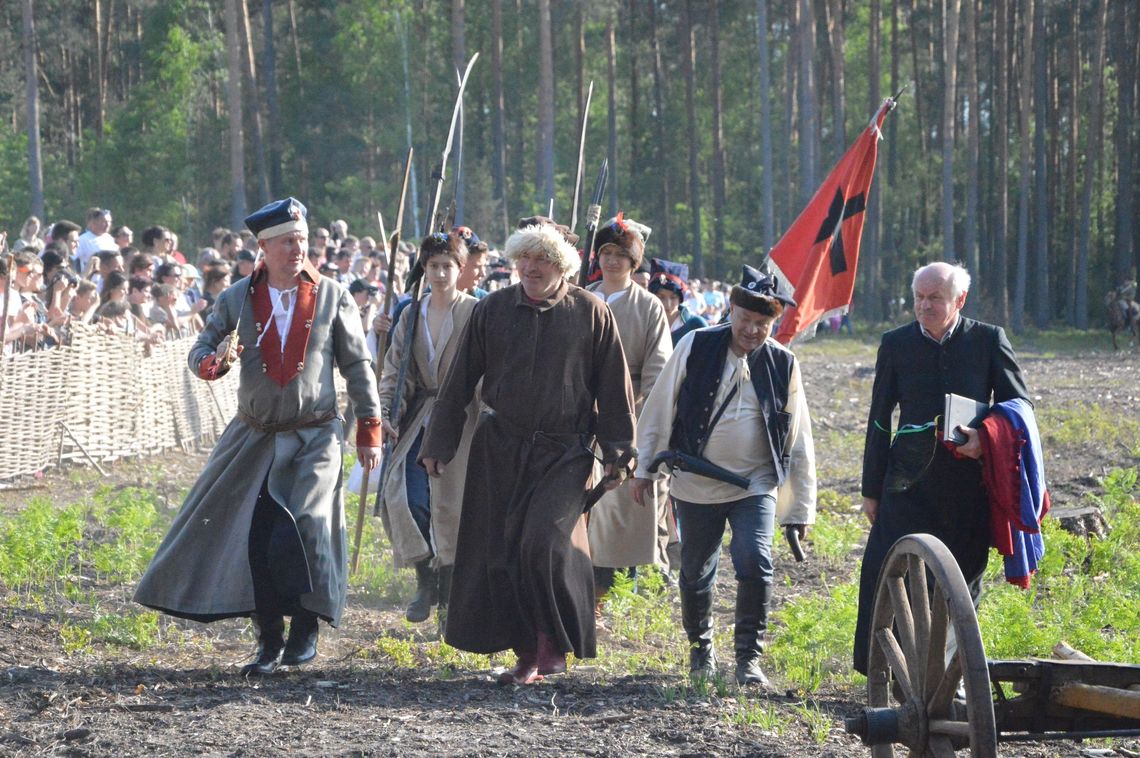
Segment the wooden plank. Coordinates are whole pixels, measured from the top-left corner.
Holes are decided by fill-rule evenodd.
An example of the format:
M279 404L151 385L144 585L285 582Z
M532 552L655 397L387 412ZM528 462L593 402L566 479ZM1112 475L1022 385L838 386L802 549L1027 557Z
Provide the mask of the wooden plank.
M1140 720L1140 692L1112 687L1108 687L1078 683L1068 683L1054 690L1051 696L1053 702L1061 705L1127 718Z

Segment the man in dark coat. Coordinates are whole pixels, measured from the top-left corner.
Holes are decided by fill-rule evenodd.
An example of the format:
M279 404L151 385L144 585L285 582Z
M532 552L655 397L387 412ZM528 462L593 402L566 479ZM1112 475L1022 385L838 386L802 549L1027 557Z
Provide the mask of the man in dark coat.
M976 601L989 554L989 506L982 486L981 449L976 430L961 427L968 439L953 452L942 444L935 420L943 413L945 394L952 393L990 404L1029 396L1012 349L1002 328L960 316L971 280L966 269L940 261L917 269L912 283L916 321L884 334L879 348L866 436L862 479L863 511L872 524L861 567L858 616L854 647L854 668L865 675L870 651L870 628L879 573L890 548L901 536L927 532L941 539L953 553ZM899 425L892 444L891 418L896 405L900 411Z
M305 256L306 208L292 197L266 206L245 220L265 255L253 274L223 291L189 356L189 367L202 379L213 380L227 373L240 357L237 417L230 422L136 590L134 601L176 616L203 621L250 615L259 636L257 659L243 669L244 674L270 674L280 665L300 665L315 658L319 617L336 627L344 609L347 587L345 523L341 481L345 423L338 413L334 368L342 374L357 417L357 457L369 467L377 465L381 438L378 394L357 306L345 288L315 271ZM292 616L287 642L284 638L284 616Z
M433 410L419 458L430 475L439 476L459 447L468 405L480 380L483 412L471 442L445 636L452 647L487 654L513 647L519 663L500 677L501 684L525 684L566 669L565 654L572 650L577 658L595 657L594 591L591 558L583 514L584 493L593 465L595 440L611 475L619 465L615 462L633 447L635 425L631 384L614 318L603 302L565 280L581 265L578 253L552 224L542 222L524 227L509 238L505 253L515 262L521 283L488 294L475 308Z

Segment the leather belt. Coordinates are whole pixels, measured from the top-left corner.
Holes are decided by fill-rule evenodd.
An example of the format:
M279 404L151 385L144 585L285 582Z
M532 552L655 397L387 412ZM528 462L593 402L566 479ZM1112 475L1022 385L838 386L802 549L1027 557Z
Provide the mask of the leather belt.
M295 431L301 429L321 426L337 417L337 413L333 411L328 411L322 414L292 421L267 424L240 411L237 416L246 424L258 432L275 434Z

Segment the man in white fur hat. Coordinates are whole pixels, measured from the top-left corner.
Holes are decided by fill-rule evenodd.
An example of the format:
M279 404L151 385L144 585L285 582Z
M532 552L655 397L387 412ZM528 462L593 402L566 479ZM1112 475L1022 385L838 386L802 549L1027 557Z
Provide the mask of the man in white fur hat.
M633 446L635 426L631 385L615 321L606 304L566 280L579 269L580 257L555 224L541 218L524 226L507 240L506 254L516 265L520 283L493 292L477 304L438 398L419 458L431 476L440 476L459 446L466 409L481 379L481 399L487 410L481 415L471 443L445 638L452 646L473 652L490 653L513 648L519 663L500 677L501 684L526 684L566 669L565 653L588 659L595 656L594 592L591 560L583 512L584 492L591 473L595 441L610 475Z

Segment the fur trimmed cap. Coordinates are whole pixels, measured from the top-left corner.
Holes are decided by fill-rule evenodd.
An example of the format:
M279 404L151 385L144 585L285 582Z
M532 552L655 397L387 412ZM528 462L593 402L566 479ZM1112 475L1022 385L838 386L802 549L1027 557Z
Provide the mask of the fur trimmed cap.
M598 254L605 245L615 245L628 257L633 261L633 266L635 270L639 268L644 258L645 242L652 230L648 227L632 220L624 219L624 212L619 212L617 216L598 229L594 241L594 251Z
M773 275L765 274L753 267L744 264L741 283L733 286L730 293L730 302L734 305L757 312L772 314L773 310L780 312L787 306L796 307L795 300L779 293L779 280ZM779 308L773 308L777 303Z
M508 238L505 247L506 258L516 262L524 253L537 252L558 265L561 269L563 276L573 275L579 270L581 262L578 252L565 238L555 225L539 223L522 227Z
M545 216L536 215L535 216L523 218L518 221L517 228L521 230L529 226L546 225L556 228L563 238L569 245L573 246L577 245L580 239L567 225L559 224L552 219Z

